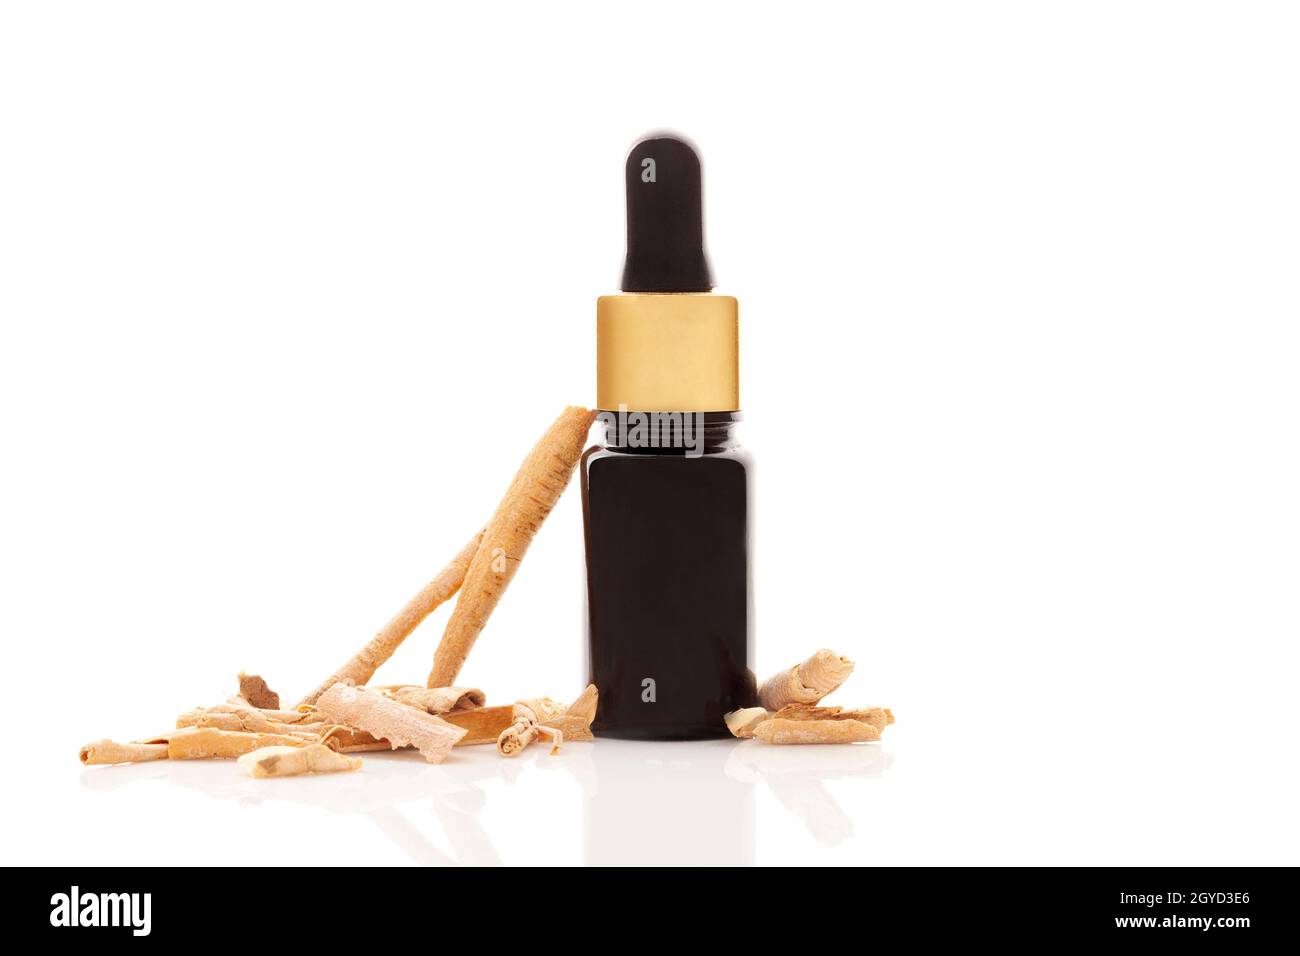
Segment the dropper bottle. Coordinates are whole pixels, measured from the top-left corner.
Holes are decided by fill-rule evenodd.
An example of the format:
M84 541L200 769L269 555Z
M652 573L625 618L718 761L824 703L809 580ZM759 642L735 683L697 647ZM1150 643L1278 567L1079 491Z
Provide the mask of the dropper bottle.
M738 300L715 293L704 245L701 165L695 149L680 137L658 134L636 143L626 161L627 249L620 294L600 297L597 304L597 423L605 440L585 453L580 468L586 550L588 629L591 679L599 689L599 706L593 729L600 735L641 739L694 739L727 735L723 714L754 703L755 681L749 667L752 627L749 551L750 461L734 436L739 417Z

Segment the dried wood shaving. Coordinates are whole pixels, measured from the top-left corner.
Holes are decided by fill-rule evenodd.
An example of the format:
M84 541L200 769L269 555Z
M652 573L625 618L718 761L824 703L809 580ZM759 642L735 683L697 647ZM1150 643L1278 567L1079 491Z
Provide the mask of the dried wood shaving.
M278 745L300 747L312 742L313 738L269 733L253 733L221 730L204 727L189 727L167 734L168 758L175 760L237 757L265 746Z
M280 709L280 699L278 694L271 690L263 678L257 675L249 675L241 671L238 676L239 686L239 696L245 700L253 707L257 708Z
M431 763L441 763L456 743L467 734L465 730L450 724L440 718L389 699L375 692L336 683L317 700L317 709L327 720L361 730L389 742L393 749L408 745L414 746Z
M824 719L804 720L773 717L758 724L753 731L755 738L771 744L837 744L879 740L881 732L876 727L858 720L842 719Z
M496 744L500 736L513 722L513 704L460 711L453 711L442 715L442 719L455 726L465 729L466 735L456 743L456 747L486 744Z
M238 757L238 764L254 778L284 777L310 773L321 773L358 770L362 765L362 760L341 754L321 744L314 744L304 747L269 746L261 748Z
M566 708L547 697L521 701L514 705L512 723L498 736L497 747L502 756L517 756L539 736L545 736L552 741L552 754L556 753L565 740L594 740L589 727L596 711L597 693L594 685L589 685L573 703Z
M741 709L725 714L724 720L730 732L737 738L748 739L753 737L754 728L761 722L770 718L773 714L762 707L754 707Z
M169 755L167 743L118 743L108 739L103 739L84 746L80 749L79 758L83 765L109 765L167 759Z
M487 698L482 691L476 688L456 687L428 688L416 685L398 685L398 686L375 688L387 697L431 714L440 715L452 712L484 707Z
M882 730L888 725L895 722L891 709L876 707L857 709L846 709L836 706L829 707L801 704L793 704L785 707L772 716L779 718L797 720L856 720L870 724L878 730Z
M843 684L853 670L853 662L829 650L821 649L801 663L785 670L768 679L759 690L759 703L766 709L775 712L790 704L797 703L815 704Z

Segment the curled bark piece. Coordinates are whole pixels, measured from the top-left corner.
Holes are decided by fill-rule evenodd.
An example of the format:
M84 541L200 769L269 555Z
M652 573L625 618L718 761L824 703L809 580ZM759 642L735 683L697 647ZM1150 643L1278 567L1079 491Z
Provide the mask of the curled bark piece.
M853 662L823 648L803 662L779 673L766 681L759 690L759 702L766 710L777 711L790 704L800 703L815 704L839 687L853 671Z
M762 707L754 707L741 709L725 714L724 719L730 732L737 738L748 739L754 737L754 728L760 723L770 718L773 714Z
M532 540L564 490L584 447L595 412L572 405L564 410L526 457L484 532L482 541L466 572L463 588L434 656L433 668L425 684L430 687L444 687L453 685L471 649L513 577Z
M589 685L573 703L566 708L547 697L517 702L514 706L512 723L500 734L497 741L498 751L504 756L516 756L539 736L545 736L552 741L552 754L556 753L564 741L593 740L590 724L594 718L598 698L595 685Z
M177 760L238 757L262 747L276 745L299 747L312 743L312 738L277 734L228 731L202 727L188 727L167 735L167 745L169 759Z
M530 745L540 733L539 726L542 722L559 716L563 712L564 706L548 698L537 698L518 702L514 705L512 724L502 732L497 741L497 749L502 756L516 756Z
M855 720L795 720L773 717L758 724L753 731L755 738L771 744L830 744L880 740L880 730L870 724Z
M118 743L108 739L103 739L81 747L79 754L80 762L84 765L108 765L168 759L168 746L164 743Z
M430 688L412 685L383 688L377 688L387 697L431 714L440 715L451 712L483 707L486 702L486 697L482 691L476 688L454 687Z
M318 710L327 720L361 730L389 742L393 749L411 744L431 763L441 763L453 747L467 732L462 728L456 727L435 716L386 698L377 693L336 683L326 691L317 702Z
M254 708L280 709L279 695L271 690L263 678L257 675L249 675L241 671L238 676L239 686L239 696L248 702Z
M882 730L888 725L895 722L891 709L877 707L854 709L846 709L837 706L825 707L803 704L793 704L785 707L773 716L780 718L795 720L855 720L870 724L878 730Z
M345 756L321 744L314 744L304 747L290 747L278 746L264 747L238 757L238 764L254 778L282 777L310 773L319 773L358 770L362 765L362 759Z
M375 637L319 686L299 702L299 708L312 705L335 683L365 685L382 664L388 660L408 635L434 610L453 595L461 586L483 536L481 532L474 536L439 574L402 608ZM451 684L449 679L443 686Z

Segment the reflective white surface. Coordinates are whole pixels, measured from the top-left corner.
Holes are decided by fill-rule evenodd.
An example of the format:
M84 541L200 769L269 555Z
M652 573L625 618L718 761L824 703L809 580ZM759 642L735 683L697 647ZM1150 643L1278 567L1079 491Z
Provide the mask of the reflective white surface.
M924 708L903 707L880 743L839 746L776 747L753 741L654 743L608 740L567 744L557 756L536 745L516 759L501 759L491 747L459 748L441 765L429 765L413 752L366 754L360 772L276 780L252 780L232 761L157 762L130 766L83 768L76 763L74 729L15 748L3 794L4 862L82 865L177 864L424 864L439 865L876 864L1215 865L1287 863L1300 852L1300 830L1295 821L1296 779L1285 726L1266 736L1246 729L1262 722L1244 711L1231 720L1174 728L1158 737L1107 722L1105 709L1083 710L1072 727L993 707L972 711L935 702ZM79 727L85 717L75 713L66 721Z
M80 773L82 819L102 821L102 832L114 829L113 818L129 805L131 817L149 817L153 806L170 820L175 803L197 794L226 807L203 806L192 826L172 820L163 832L151 833L146 825L131 838L139 858L183 862L188 846L203 853L187 862L233 862L255 858L260 862L408 862L431 865L526 863L637 865L672 864L744 865L759 861L758 803L788 812L805 844L837 847L853 841L871 790L887 774L895 758L880 745L784 748L728 741L668 744L602 740L589 744L570 744L554 757L537 745L519 759L503 760L490 748L463 748L446 765L430 766L412 754L367 754L361 772L277 780L252 780L232 762L161 762L125 767L83 769ZM842 780L854 785L837 796L827 785ZM80 860L102 847L81 842Z

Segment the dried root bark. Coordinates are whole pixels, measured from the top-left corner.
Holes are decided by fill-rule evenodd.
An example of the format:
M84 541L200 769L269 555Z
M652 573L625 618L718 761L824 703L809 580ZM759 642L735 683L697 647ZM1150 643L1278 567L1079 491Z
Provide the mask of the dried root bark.
M460 711L452 711L441 716L443 720L466 731L466 735L456 743L456 747L486 744L496 744L500 736L513 722L513 704Z
M249 675L241 671L238 676L239 686L239 696L248 702L251 707L278 710L280 706L279 695L271 690L263 678L257 675Z
M398 686L375 688L385 696L428 713L437 715L483 707L486 702L486 697L482 691L476 688L454 687L428 688L415 685L400 685Z
M288 724L305 724L319 723L324 719L312 709L304 710L279 710L253 707L240 697L231 697L226 703L207 707L198 707L187 713L197 714L206 712L243 714L254 713L273 721Z
M389 659L404 640L430 613L456 593L462 584L483 536L481 532L474 536L439 574L402 608L375 637L319 686L299 702L299 708L312 705L335 683L365 685L382 664Z
M846 709L837 706L829 707L821 707L803 704L794 704L783 708L772 716L777 718L808 721L813 720L854 720L869 724L881 731L887 726L895 722L891 709L877 707L857 709Z
M388 741L364 731L342 725L332 725L321 735L320 742L342 753L382 751L391 751L399 748L395 747Z
M362 760L338 753L323 744L314 744L304 747L290 747L278 746L264 747L238 757L238 764L254 778L283 777L309 773L319 773L358 770L362 765Z
M759 702L766 710L777 711L790 704L815 704L835 690L846 680L853 670L853 663L829 650L821 649L803 662L779 673L766 681L759 690Z
M166 735L166 741L169 759L178 760L238 757L262 747L276 745L303 747L313 741L313 737L265 733L254 733L222 730L205 727L188 727Z
M724 715L728 728L738 738L756 738L772 743L844 743L879 739L881 730L895 721L891 709L877 707L854 709L801 703L788 705L776 712L770 712L761 707L738 710Z
M880 740L881 731L874 726L861 721L848 719L816 719L808 720L774 717L758 723L753 732L755 738L771 744L837 744Z
M516 572L532 540L567 485L584 446L595 412L572 406L565 409L527 456L484 532L482 541L467 571L460 596L437 649L427 687L445 687L453 685L471 649Z
M317 702L318 711L329 721L367 732L374 737L387 740L393 749L409 745L414 746L431 763L441 763L456 743L467 734L465 730L450 724L438 717L386 698L379 693L336 683L326 691Z
M167 743L118 743L108 739L103 739L84 746L80 749L79 758L83 765L109 765L167 759L169 755Z
M754 728L760 723L770 718L773 714L762 707L754 707L741 709L728 713L723 717L730 732L737 738L748 739L754 737Z
M263 712L250 709L235 711L222 711L199 709L180 714L176 722L177 728L200 727L230 731L316 736L323 725L319 719L310 723L287 723L269 719Z
M498 736L497 747L502 756L517 756L541 735L551 740L553 755L565 740L591 740L590 723L594 718L598 694L594 685L589 685L579 697L567 708L547 697L520 701L514 705L512 723Z

